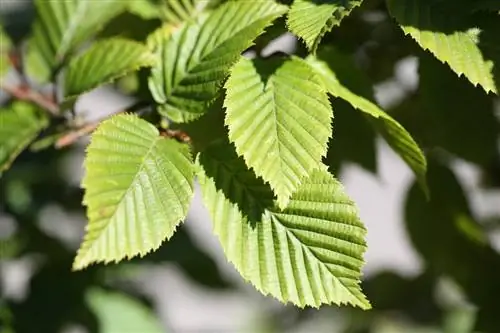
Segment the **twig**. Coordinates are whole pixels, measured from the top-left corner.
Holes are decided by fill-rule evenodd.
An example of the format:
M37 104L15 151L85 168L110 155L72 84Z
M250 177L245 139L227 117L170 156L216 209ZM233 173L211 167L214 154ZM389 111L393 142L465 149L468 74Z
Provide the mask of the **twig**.
M59 109L58 105L54 101L29 87L24 86L14 87L1 83L0 88L19 100L29 101L39 106L47 111L54 116L60 116Z
M181 142L186 143L191 143L191 139L187 133L180 130L177 130L165 129L160 131L160 135L165 137L174 138Z
M71 131L65 134L56 141L55 146L58 149L63 148L70 145L74 143L81 138L92 133L99 125L102 122L117 114L134 111L138 114L140 114L140 110L144 108L145 106L150 107L149 103L142 101L140 101L125 110L121 110L105 117L100 118L91 122L84 124L78 128Z
M60 149L71 145L84 136L91 134L99 125L103 121L110 117L106 117L87 124L62 136L56 141L55 146L58 149ZM191 143L191 139L188 134L180 130L163 129L159 134L165 137L174 138L181 142L186 143ZM117 115L116 113L111 116Z
M69 132L60 138L56 141L55 146L58 150L74 143L79 139L84 136L88 135L93 132L104 119L102 119L97 121L87 124L80 128L76 130Z

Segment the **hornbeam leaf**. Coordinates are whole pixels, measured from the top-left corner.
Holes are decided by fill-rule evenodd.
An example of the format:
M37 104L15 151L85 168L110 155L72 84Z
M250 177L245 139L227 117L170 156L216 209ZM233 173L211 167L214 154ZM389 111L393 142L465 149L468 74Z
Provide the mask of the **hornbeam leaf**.
M159 112L177 122L185 122L194 120L204 114L211 103L218 97L222 83L227 76L230 68L239 58L241 53L251 45L254 39L260 35L273 20L285 13L287 7L277 4L272 0L254 1L228 2L222 5L215 10L198 16L194 22L187 22L172 34L168 30L164 38L158 39L157 35L149 41L158 43L155 48L160 60L159 64L153 68L149 83L150 90L155 100L159 105Z
M311 51L315 51L323 36L335 26L339 25L342 19L350 14L353 8L360 6L363 0L294 0L292 5L288 14L287 23L290 31L302 39Z
M118 261L138 255L143 255L158 248L163 241L171 237L180 221L185 218L193 193L193 184L194 170L188 147L172 139L164 138L153 125L133 115L118 115L102 123L93 135L85 160L86 174L82 182L85 192L83 203L87 206L88 223L85 237L73 264L75 270L84 268L93 262L105 262Z
M204 202L210 213L216 234L219 238L228 260L233 263L244 279L248 280L265 295L270 294L282 302L290 302L301 307L307 306L318 307L322 304L349 304L366 309L371 308L359 286L365 248L365 228L359 219L356 207L345 193L341 184L323 168L314 172L298 189L285 210L280 210L273 200L273 192L263 181L247 168L243 160L236 155L233 147L228 144L217 144L197 155L198 175Z
M33 105L22 102L14 102L11 106L0 109L0 174L8 168L16 157L36 138L40 131L48 125L47 119L44 114Z
M310 56L307 60L310 65L314 68L321 77L324 85L329 93L344 100L360 111L361 111L372 118L374 126L380 133L391 147L406 163L411 168L425 193L428 194L426 179L427 162L425 156L418 145L407 131L398 122L385 112L373 102L353 92L344 86L338 79L332 68L327 62L323 61L316 57ZM325 49L320 58L329 59L329 53L334 51L331 49Z
M165 2L161 9L161 14L169 24L175 25L179 25L186 21L191 20L201 13L206 9L211 7L217 4L218 0L170 0Z
M35 0L37 16L33 26L31 39L28 44L27 65L28 73L43 81L47 80L50 73L58 67L75 48L101 30L106 23L126 9L129 1L103 0L66 0L62 1L46 0Z
M92 45L90 49L83 54L71 60L65 75L64 85L65 89L65 99L73 98L102 84L107 83L117 78L139 69L141 67L152 66L156 60L154 56L145 45L137 42L121 38L114 38L106 40L102 40Z
M251 61L243 57L232 69L231 75L226 84L227 93L224 104L227 110L225 122L229 129L229 139L235 143L238 154L243 156L248 166L254 169L256 174L269 183L277 195L279 206L285 207L290 197L300 184L302 179L321 166L322 157L326 156L328 140L332 133L332 113L327 94L322 85L321 79L304 61L297 58L287 59L272 59Z
M458 76L463 75L474 85L479 85L487 92L491 91L498 94L500 85L500 78L498 73L494 74L495 68L494 62L500 62L500 58L495 54L495 60L491 58L488 51L489 45L484 45L488 40L483 41L486 35L491 34L496 37L492 40L498 49L498 33L500 29L500 16L496 13L488 13L478 16L461 16L455 15L449 10L459 5L453 2L442 1L438 3L432 0L387 0L389 10L401 26L405 34L409 34L423 49L429 51L442 62L447 63ZM493 22L493 27L489 26L485 29L494 29L494 31L485 31L482 26L487 26L490 21Z

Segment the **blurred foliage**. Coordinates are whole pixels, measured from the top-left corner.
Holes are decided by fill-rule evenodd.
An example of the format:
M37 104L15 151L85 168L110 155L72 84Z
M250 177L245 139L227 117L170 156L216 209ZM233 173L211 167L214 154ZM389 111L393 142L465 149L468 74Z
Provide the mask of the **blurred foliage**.
M395 67L402 59L412 56L418 59L419 86L406 92L405 96L388 111L412 134L430 156L428 179L431 196L429 201L414 183L408 190L402 219L411 243L420 256L424 269L418 276L403 276L391 271L381 271L363 280L363 287L374 308L367 312L354 309L324 308L320 311L283 306L268 313L266 325L259 323L254 327L264 327L270 332L290 332L304 324L324 317L339 332L353 333L426 332L463 333L469 332L500 333L499 299L500 291L500 254L490 242L490 233L500 230L499 216L482 221L476 216L465 192L451 167L458 158L472 163L482 172L484 183L477 184L497 191L500 186L500 159L498 145L499 124L494 105L499 102L497 97L471 85L466 79L457 77L448 67L417 47L416 43L405 36L389 15L383 0L365 0L364 4L324 37L323 44L332 43L363 70L371 86L394 79ZM94 266L82 272L70 272L75 247L40 228L41 211L49 205L56 205L65 211L83 217L82 190L68 181L64 171L66 159L80 148L58 150L51 148L40 152L24 151L11 169L0 178L0 224L8 217L14 221L14 232L5 234L0 227L0 269L7 270L9 264L26 260L34 263L25 297L13 298L0 282L0 333L57 333L70 324L82 325L90 332L119 333L128 322L114 322L117 317L133 321L130 326L145 320L147 332L170 332L152 319L150 311L154 311L151 299L140 287L129 282L148 267L177 266L195 283L214 290L235 289L221 274L213 258L198 246L184 227L156 252L117 266ZM332 100L335 115L334 132L327 158L331 171L338 173L346 162L354 162L375 174L377 165L375 133L359 114L344 101ZM119 35L141 41L162 23L150 5L156 2L139 1L114 19L100 33L99 38ZM222 107L220 101L213 104L213 110L193 123L179 125L205 145L225 135ZM3 25L14 43L19 44L28 35L34 8L26 6L11 12L0 11ZM115 86L139 97L149 96L145 74L140 72L120 81ZM260 52L270 40L283 33L281 21L260 37L252 49ZM343 73L343 82L353 90L372 99L372 89L362 92L366 84L357 82L347 73ZM443 279L451 279L459 291L460 300L443 301L450 292L442 286ZM53 220L53 228L57 229L72 221ZM297 54L306 54L305 46L298 42Z

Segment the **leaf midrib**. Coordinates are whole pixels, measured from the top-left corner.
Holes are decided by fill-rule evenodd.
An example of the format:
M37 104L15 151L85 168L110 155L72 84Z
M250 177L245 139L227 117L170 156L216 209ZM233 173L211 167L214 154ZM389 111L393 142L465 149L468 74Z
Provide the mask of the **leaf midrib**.
M236 32L230 37L221 42L210 51L200 57L195 65L190 66L192 67L187 66L184 72L184 76L180 79L176 80L176 82L172 82L171 93L169 96L175 95L176 91L179 86L182 86L182 82L187 78L194 74L198 73L197 68L203 65L210 56L217 51L227 43L232 40L238 37L241 32L249 28L258 22L264 20L269 17L271 17L274 15L266 15L259 19L254 21L250 24L241 29ZM238 61L238 57L236 55L235 58L232 62L227 64L227 67L229 67ZM200 27L200 31L203 29L207 22L209 17L207 18ZM204 49L207 45L202 45ZM199 38L201 33L196 37ZM189 55L192 56L193 52ZM225 71L228 72L228 70Z
M292 238L298 242L305 253L308 253L317 262L325 269L330 273L329 275L334 279L338 281L340 285L344 288L348 295L350 295L360 303L355 305L363 304L365 301L364 299L360 299L353 293L351 291L348 286L345 285L342 279L339 278L334 275L326 264L318 258L316 254L306 245L288 228L280 222L278 217L271 211L267 210L268 213L270 214L271 220L276 226L282 228L286 234L288 238ZM295 276L295 270L292 265L293 272ZM349 280L353 279L348 278Z
M128 196L129 192L135 187L131 185L133 185L137 182L138 176L142 173L145 163L150 158L147 158L152 152L156 146L163 138L161 137L156 137L152 145L148 149L148 150L142 159L141 163L130 184L127 189L124 193L120 198L118 203L110 216L106 218L107 220L106 226L102 228L100 233L97 238L92 241L92 245L87 249L87 255L90 251L94 245L98 243L105 233L104 231L108 228L111 222L114 218L116 213L124 202L124 198Z

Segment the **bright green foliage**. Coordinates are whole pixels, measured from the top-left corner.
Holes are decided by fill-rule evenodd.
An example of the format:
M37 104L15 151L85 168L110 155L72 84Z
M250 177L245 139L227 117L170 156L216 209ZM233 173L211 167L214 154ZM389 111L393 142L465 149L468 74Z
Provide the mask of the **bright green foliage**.
M498 93L499 89L494 76L494 63L485 52L482 39L485 33L481 28L483 17L476 21L469 17L456 17L450 10L457 5L452 2L444 0L437 4L432 0L387 0L388 6L391 13L396 19L406 34L410 34L424 50L428 50L439 60L448 64L455 73L463 75L474 85L481 85L486 92L490 91ZM491 31L497 37L500 26L500 17L493 13L487 20L496 20L496 27L495 32Z
M283 302L291 302L301 307L333 303L338 304L348 303L366 309L371 307L360 289L359 281L365 248L365 229L358 217L356 207L345 193L341 184L324 169L313 172L309 178L305 179L285 210L280 210L273 200L273 191L249 170L242 159L237 157L233 147L227 144L219 144L200 154L197 160L200 169L198 176L202 188L203 198L212 218L215 232L218 236L228 259L234 264L243 277L251 282L264 294L270 294Z
M161 12L162 14L169 24L178 25L182 24L183 22L192 20L198 15L205 9L218 2L217 0L169 0L167 1L163 0L164 4Z
M388 114L381 109L374 103L367 99L354 93L344 86L339 81L329 65L325 62L312 56L308 58L309 64L320 74L323 79L323 83L328 90L333 96L341 98L349 103L355 108L371 117L376 128L395 152L399 154L412 170L415 174L424 191L427 193L426 177L425 179L427 165L425 156L417 144L408 132L395 120ZM323 58L328 59L328 52L324 52Z
M255 173L270 184L277 196L280 207L285 207L289 199L300 184L302 179L321 166L322 157L326 155L328 139L332 132L332 113L326 92L322 86L321 80L302 59L293 58L288 60L280 59L261 61L253 61L242 58L232 69L231 75L226 84L227 92L225 102L227 113L225 122L229 129L229 139L235 143L238 154L243 156L248 166L254 169Z
M81 269L93 262L110 262L145 254L158 248L163 241L171 237L180 221L185 218L193 193L193 167L188 147L174 140L162 137L154 126L133 115L120 115L103 122L94 134L85 160L86 174L82 184L86 191L83 202L88 207L87 213L89 221L85 238L74 262L74 269Z
M131 13L135 14L144 19L150 19L159 18L161 15L160 6L153 0L128 0L127 10Z
M9 167L13 160L36 138L39 133L48 123L46 118L35 106L22 102L17 102L7 107L0 110L0 174Z
M28 70L40 80L44 81L48 79L48 75L59 66L74 49L98 32L107 22L126 9L127 1L105 0L67 0L63 1L43 0L35 0L37 18L33 24L32 35L29 45L28 62Z
M363 0L294 0L292 5L288 14L287 23L290 31L302 39L311 51L315 52L323 36L335 26L339 25L343 18L350 14L353 8L360 6Z
M107 83L119 77L145 66L152 66L156 60L154 56L145 45L133 41L120 38L112 38L114 39L102 40L93 44L91 48L81 55L72 59L69 63L65 76L64 85L66 98L75 97L96 87L102 84Z
M166 35L156 48L156 52L160 60L159 65L153 68L149 83L150 90L156 102L160 104L159 112L177 122L184 122L194 120L203 114L218 95L223 81L227 77L230 67L239 59L241 52L250 46L255 38L275 19L286 12L286 6L279 5L272 1L249 1L235 2L231 1L222 5L212 12L201 15L192 23L186 23L171 35Z
M0 24L0 78L8 71L10 67L10 63L8 55L9 49L11 48L12 44L12 43L9 37Z
M158 319L153 312L138 301L124 294L106 291L95 288L86 292L86 301L97 317L99 328L99 332L104 333L124 333L129 332L158 333L166 333Z

